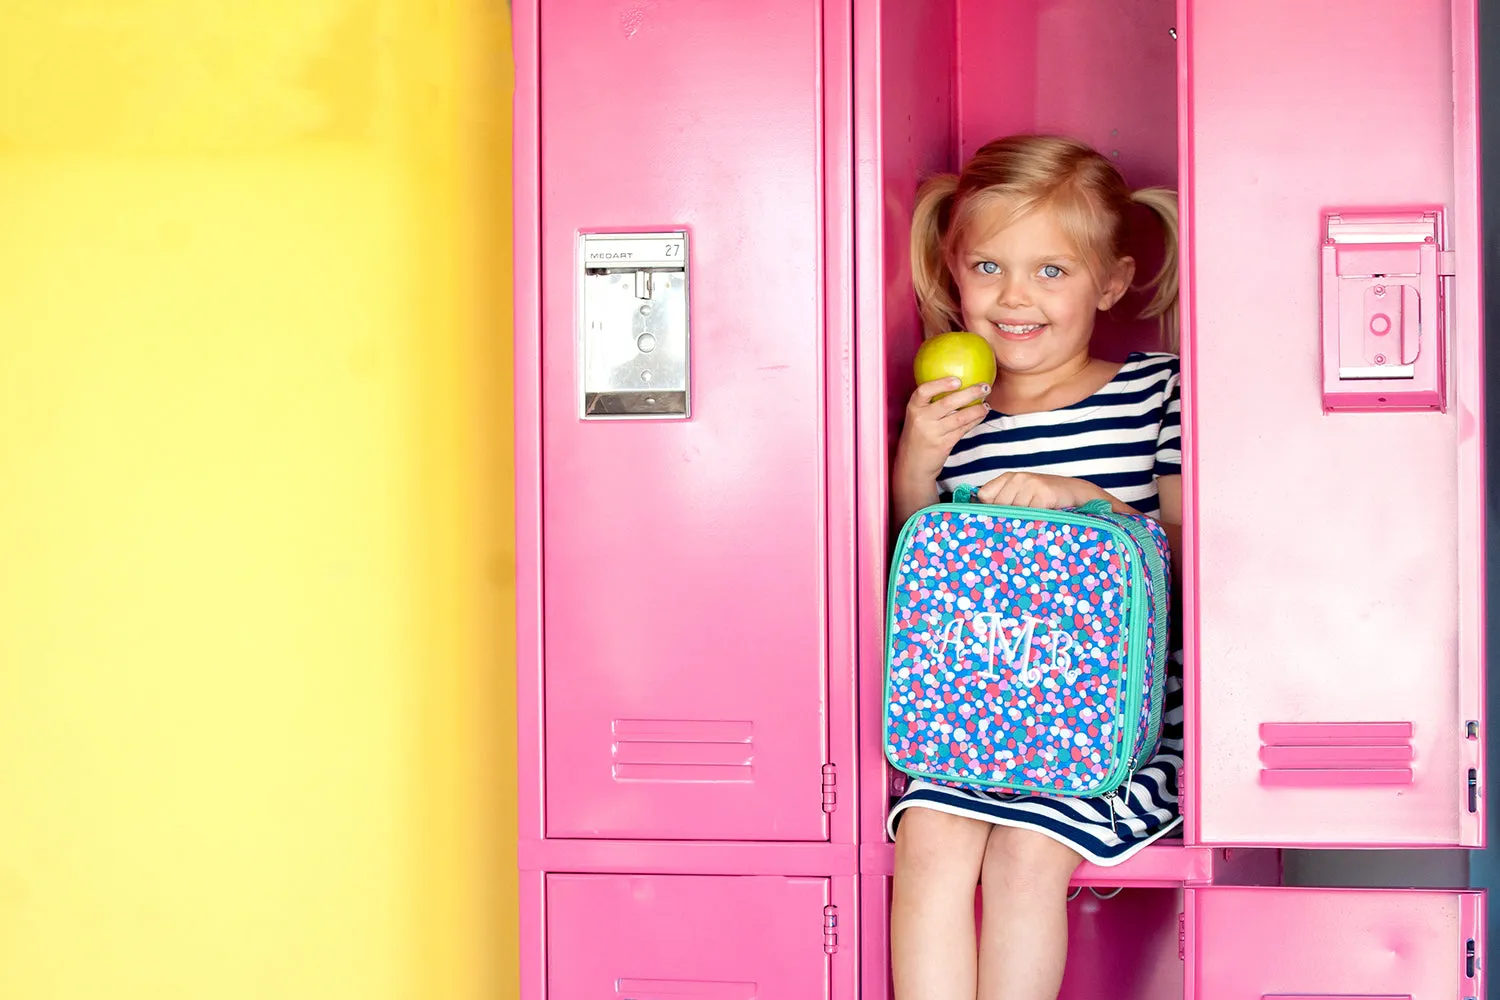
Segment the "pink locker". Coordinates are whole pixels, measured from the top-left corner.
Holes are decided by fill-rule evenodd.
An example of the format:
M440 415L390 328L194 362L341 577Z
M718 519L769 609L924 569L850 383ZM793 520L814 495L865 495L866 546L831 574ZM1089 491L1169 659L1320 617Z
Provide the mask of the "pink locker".
M528 997L853 996L857 936L855 812L839 773L853 773L854 737L851 61L848 4L777 0L731 5L688 0L516 2L516 389L523 994Z
M1188 739L1181 839L1160 842L1117 869L1081 868L1074 902L1066 1000L1480 998L1484 897L1475 891L1298 889L1280 886L1278 847L1480 847L1483 839L1482 422L1474 0L1325 0L1319 4L1190 0L764 0L520 0L515 4L518 561L523 998L888 996L887 904L892 858L883 816L899 785L881 760L878 711L887 524L885 474L919 339L906 268L906 221L917 182L1006 131L1064 130L1108 152L1134 185L1173 184L1182 192ZM1148 325L1121 322L1103 336L1112 352L1153 343Z

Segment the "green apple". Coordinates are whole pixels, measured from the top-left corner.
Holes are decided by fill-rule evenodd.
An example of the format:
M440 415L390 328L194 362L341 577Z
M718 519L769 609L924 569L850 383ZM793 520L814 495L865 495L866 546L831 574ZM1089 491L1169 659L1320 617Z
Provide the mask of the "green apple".
M945 378L958 377L963 388L979 384L993 384L997 371L995 356L989 344L981 336L965 331L950 331L930 337L918 348L914 365L916 383L921 384ZM938 400L949 393L945 392L932 397Z

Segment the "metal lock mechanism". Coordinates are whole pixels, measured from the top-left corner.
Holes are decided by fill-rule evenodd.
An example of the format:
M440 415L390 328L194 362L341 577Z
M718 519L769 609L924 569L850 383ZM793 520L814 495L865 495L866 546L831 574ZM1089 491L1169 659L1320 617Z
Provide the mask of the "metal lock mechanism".
M677 232L581 234L579 244L579 328L581 365L581 417L585 419L620 418L687 418L690 414L688 276L688 244L686 231Z
M1323 401L1325 411L1442 410L1446 407L1445 318L1441 276L1453 274L1452 254L1442 252L1443 218L1438 209L1401 212L1336 212L1325 215L1322 260Z

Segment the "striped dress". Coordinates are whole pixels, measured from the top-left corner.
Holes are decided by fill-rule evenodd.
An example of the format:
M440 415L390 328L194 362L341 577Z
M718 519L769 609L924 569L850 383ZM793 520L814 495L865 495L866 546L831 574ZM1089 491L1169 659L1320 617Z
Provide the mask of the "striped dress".
M953 447L937 486L946 495L963 483L978 487L1006 471L1026 471L1088 480L1146 515L1159 513L1156 477L1181 475L1179 364L1175 355L1133 352L1108 384L1078 403L1052 411L1014 415L992 412ZM1182 764L1183 722L1180 654L1174 654L1169 665L1165 694L1161 745L1155 757L1124 786L1115 802L959 788L913 779L890 813L887 825L893 837L903 811L918 807L937 809L1000 825L1032 829L1070 846L1089 861L1102 866L1116 865L1178 827L1178 775Z

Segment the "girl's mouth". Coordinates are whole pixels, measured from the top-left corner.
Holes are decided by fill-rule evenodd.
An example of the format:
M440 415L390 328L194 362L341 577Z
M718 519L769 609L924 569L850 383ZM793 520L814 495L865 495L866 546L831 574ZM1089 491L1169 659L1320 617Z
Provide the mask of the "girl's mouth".
M1025 341L1033 339L1041 334L1046 328L1046 324L1011 324L993 323L994 328L1004 339L1012 341Z

